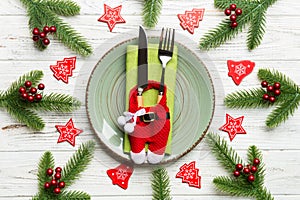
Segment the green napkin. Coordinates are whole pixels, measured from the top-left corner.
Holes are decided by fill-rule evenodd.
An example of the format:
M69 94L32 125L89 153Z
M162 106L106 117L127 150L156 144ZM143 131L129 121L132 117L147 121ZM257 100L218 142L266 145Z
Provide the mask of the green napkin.
M171 154L172 129L173 120L174 102L175 87L176 83L177 59L177 54L178 50L175 45L172 59L167 65L165 73L165 83L167 87L167 104L169 108L171 117L170 119L171 127L167 145L165 153ZM137 85L137 78L138 56L138 45L128 45L127 49L126 62L126 110L128 110L129 104L129 95L130 91L133 87ZM160 62L158 58L158 45L154 44L148 44L148 79L160 82L161 77L162 67ZM150 106L155 105L157 101L158 91L156 90L149 90L143 93L143 100L144 106ZM124 137L124 144L123 148L125 153L129 153L131 149L127 133Z

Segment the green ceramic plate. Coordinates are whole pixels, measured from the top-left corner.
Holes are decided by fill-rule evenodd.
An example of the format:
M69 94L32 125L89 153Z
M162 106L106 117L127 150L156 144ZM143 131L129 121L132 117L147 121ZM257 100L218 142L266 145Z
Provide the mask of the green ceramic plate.
M196 54L180 42L186 42L182 36L180 40L176 37L176 44L178 47L178 68L176 81L175 100L173 127L172 153L164 158L164 162L166 162L177 159L189 152L202 140L211 122L213 116L215 105L214 89L210 75L206 67L202 61L200 53ZM127 45L137 44L137 38L133 37L115 45L104 54L94 68L90 77L87 89L86 103L89 120L96 134L114 156L117 155L123 159L130 160L129 155L123 153L123 139L124 133L117 123L117 118L125 111L125 69L126 49ZM158 43L159 37L150 37L148 43Z

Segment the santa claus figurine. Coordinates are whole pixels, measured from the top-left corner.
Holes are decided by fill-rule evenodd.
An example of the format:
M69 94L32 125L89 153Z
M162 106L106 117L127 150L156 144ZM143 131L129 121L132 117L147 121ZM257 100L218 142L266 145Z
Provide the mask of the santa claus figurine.
M130 92L129 101L129 107L128 112L124 112L124 116L120 116L118 119L118 123L124 127L124 131L128 134L131 147L130 155L133 162L137 164L141 164L147 161L152 164L156 164L161 162L164 157L166 147L168 140L170 129L170 116L169 109L167 105L166 90L166 86L164 86L164 90L163 95L159 101L156 105L147 107L141 106L138 103L137 97L138 93L137 88L133 88ZM144 92L148 90L153 89L159 90L160 83L152 80L144 90ZM148 148L146 150L146 144L148 144Z

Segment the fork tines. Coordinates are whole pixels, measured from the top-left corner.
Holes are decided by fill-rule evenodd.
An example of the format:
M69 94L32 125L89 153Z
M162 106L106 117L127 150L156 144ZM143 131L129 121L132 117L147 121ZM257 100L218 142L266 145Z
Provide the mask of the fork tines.
M166 29L166 32L164 28L162 28L160 39L159 46L159 51L161 51L160 54L164 54L172 57L173 52L174 48L174 47L175 29L169 28Z

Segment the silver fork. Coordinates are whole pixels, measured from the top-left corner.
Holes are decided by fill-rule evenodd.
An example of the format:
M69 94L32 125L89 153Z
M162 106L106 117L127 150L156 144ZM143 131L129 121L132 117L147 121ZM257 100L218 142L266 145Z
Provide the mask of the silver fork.
M162 64L162 71L160 85L158 99L157 103L158 102L160 101L163 95L164 89L164 85L165 69L167 64L171 59L173 55L174 46L175 30L175 29L168 28L167 27L166 32L164 28L162 28L159 45L158 56L158 57Z

